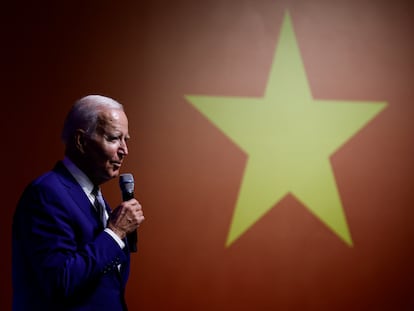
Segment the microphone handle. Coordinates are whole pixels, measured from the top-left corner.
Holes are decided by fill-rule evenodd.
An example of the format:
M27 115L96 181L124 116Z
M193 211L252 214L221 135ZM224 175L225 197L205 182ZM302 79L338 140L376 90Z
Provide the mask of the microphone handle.
M134 231L128 234L127 235L127 241L130 252L137 252L137 243L138 237L136 228Z
M135 229L134 231L128 234L127 235L127 242L130 252L137 252L137 243L138 239L137 234L137 230ZM127 201L133 198L134 198L134 193L132 192L123 191L122 194L123 201Z

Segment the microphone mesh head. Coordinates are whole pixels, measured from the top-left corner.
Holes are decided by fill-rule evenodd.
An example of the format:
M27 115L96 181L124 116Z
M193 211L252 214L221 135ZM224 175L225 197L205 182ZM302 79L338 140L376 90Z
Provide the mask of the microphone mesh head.
M132 174L127 173L125 174L121 174L119 177L119 184L122 191L127 191L125 192L132 193L134 190L134 179Z

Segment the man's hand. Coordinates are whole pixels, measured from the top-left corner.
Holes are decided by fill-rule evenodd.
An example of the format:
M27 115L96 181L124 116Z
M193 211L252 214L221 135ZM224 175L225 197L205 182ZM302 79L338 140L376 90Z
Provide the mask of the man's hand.
M112 212L109 218L107 227L110 229L122 239L124 239L128 233L130 233L137 229L144 220L145 219L143 213L142 207L138 201L134 198L130 200L123 202L116 208Z

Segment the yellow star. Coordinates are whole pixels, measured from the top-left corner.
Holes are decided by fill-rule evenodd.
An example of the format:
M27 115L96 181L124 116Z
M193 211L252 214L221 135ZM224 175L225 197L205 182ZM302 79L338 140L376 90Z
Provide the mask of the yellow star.
M285 13L284 20L264 96L260 98L240 97L224 97L188 95L186 99L191 103L247 154L247 162L226 244L228 247L284 197L290 193L349 246L353 245L329 157L380 112L386 106L386 102L374 102L323 100L314 99L311 93L295 36L289 13Z

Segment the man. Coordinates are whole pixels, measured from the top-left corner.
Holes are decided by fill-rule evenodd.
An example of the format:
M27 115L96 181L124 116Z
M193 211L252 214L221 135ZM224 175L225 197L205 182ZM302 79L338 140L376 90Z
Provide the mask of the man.
M50 310L57 311L72 310L123 311L127 309L124 297L124 292L129 272L129 249L126 236L136 230L144 219L142 208L138 201L133 199L122 203L112 211L100 196L99 185L118 176L124 158L128 155L127 142L129 138L128 129L128 121L122 105L110 98L97 95L89 95L77 101L72 108L66 118L62 133L62 139L65 144L65 157L52 170L33 181L25 190L17 206L13 221L12 243L13 251L13 311Z

